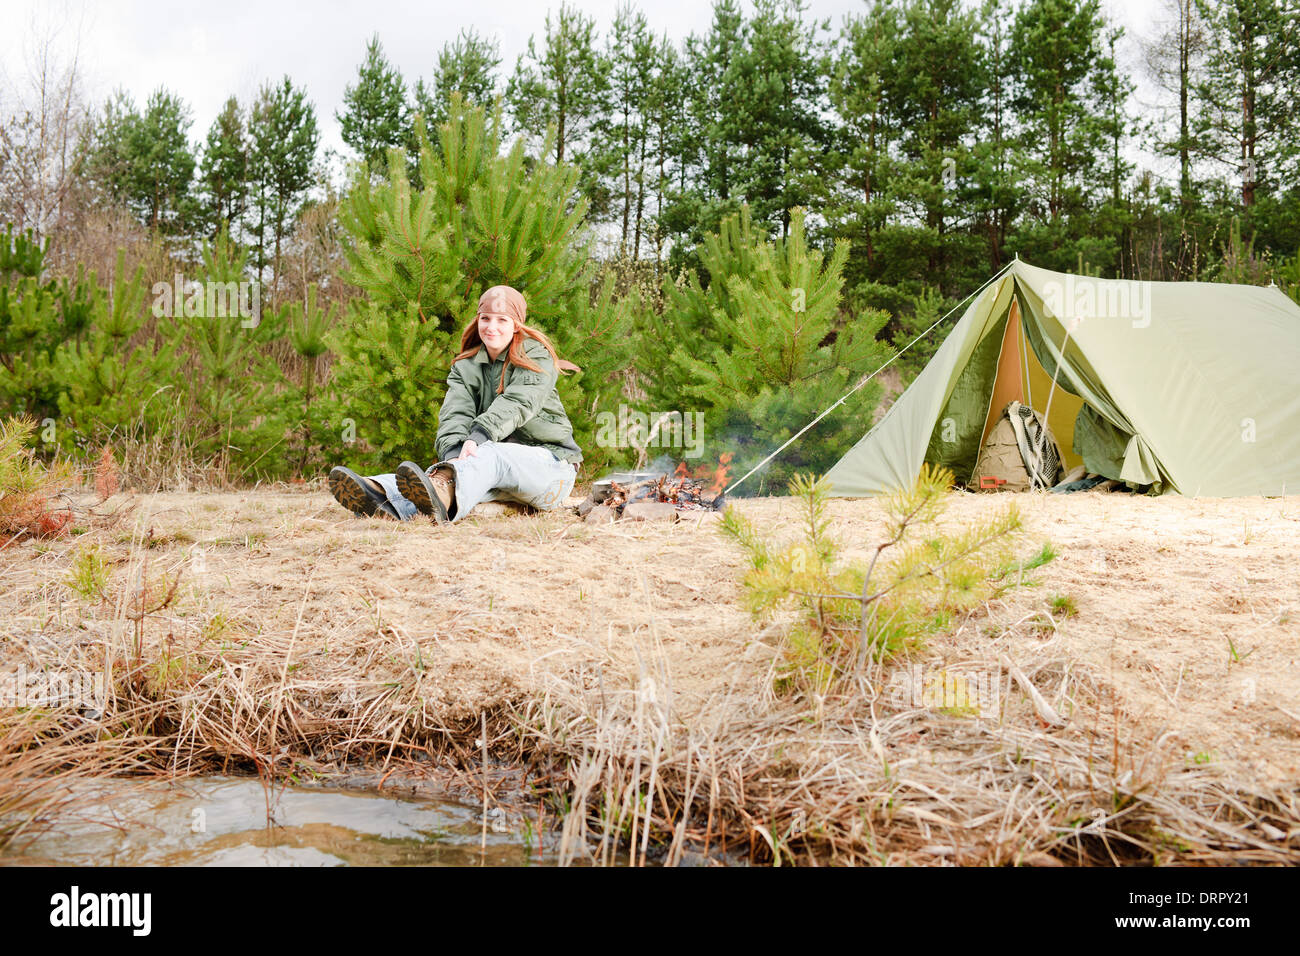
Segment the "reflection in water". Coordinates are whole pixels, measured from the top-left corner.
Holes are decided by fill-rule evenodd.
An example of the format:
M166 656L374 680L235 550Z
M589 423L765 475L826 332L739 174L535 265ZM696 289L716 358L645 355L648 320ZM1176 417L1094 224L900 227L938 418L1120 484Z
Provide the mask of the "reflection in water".
M555 864L557 853L555 837L540 836L527 820L497 810L489 814L485 849L481 850L482 807L442 800L396 798L372 792L290 788L274 794L273 827L267 827L266 794L257 778L205 777L169 784L97 786L92 804L24 847L23 855L33 862L47 861L63 865L156 865L313 866L356 865L506 865Z

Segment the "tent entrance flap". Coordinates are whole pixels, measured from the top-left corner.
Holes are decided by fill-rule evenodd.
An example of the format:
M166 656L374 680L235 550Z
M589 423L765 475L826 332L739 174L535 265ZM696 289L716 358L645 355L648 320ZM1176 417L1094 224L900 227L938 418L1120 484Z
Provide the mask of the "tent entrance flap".
M997 377L997 367L1007 320L1007 311L990 320L956 379L951 394L939 415L930 437L924 460L936 466L947 468L960 480L966 481L973 472L978 458L989 399Z

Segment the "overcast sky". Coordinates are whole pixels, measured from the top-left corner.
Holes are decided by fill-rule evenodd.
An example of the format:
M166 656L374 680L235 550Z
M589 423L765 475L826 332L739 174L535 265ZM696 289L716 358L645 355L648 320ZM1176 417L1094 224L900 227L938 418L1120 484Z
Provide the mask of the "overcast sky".
M341 106L344 87L353 82L368 38L377 32L387 55L411 85L417 77L430 78L440 48L468 26L499 41L502 58L500 77L508 75L532 34L542 35L547 8L559 10L559 1L483 0L464 2L319 0L309 3L236 0L191 4L144 0L5 0L5 30L0 42L4 112L29 75L34 51L50 36L63 62L77 54L86 92L97 105L121 86L141 105L160 84L179 94L193 109L192 141L201 142L228 95L248 104L262 83L288 74L315 104L324 146L344 151L334 114ZM712 17L708 0L656 0L639 4L654 31L680 42L687 34L706 32ZM1147 83L1137 62L1135 35L1151 32L1149 18L1159 7L1159 0L1102 1L1113 21L1125 26L1128 36L1120 57L1141 87ZM808 0L808 16L829 20L836 31L845 15L865 8L864 0ZM618 0L573 0L573 4L594 18L602 34L613 19ZM1139 98L1148 103L1152 94L1140 87Z

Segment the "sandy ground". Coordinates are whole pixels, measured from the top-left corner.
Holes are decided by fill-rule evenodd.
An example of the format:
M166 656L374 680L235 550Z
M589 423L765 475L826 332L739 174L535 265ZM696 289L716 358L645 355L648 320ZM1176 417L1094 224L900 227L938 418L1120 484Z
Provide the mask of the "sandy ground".
M315 667L351 666L359 683L379 684L419 660L419 692L433 723L465 724L487 708L545 694L558 679L598 692L633 686L650 674L671 685L675 709L686 714L731 693L761 703L776 638L774 625L759 630L739 602L744 557L711 523L586 525L570 513L478 515L452 527L352 517L320 489L159 495L136 498L134 512L116 528L53 541L25 542L0 552L0 611L7 634L39 628L56 642L94 628L94 613L62 584L78 549L97 537L125 574L131 542L152 529L154 569L183 571L182 596L166 625L175 640L238 640L260 634L294 635L294 679L309 683ZM1128 718L1154 737L1167 728L1191 762L1221 766L1236 778L1293 791L1300 776L1300 573L1294 551L1300 536L1300 499L1194 499L1113 494L1015 496L1026 521L1025 554L1050 541L1060 556L1035 573L1039 586L1019 589L924 652L932 659L1003 651L1024 655L1052 641L1112 686ZM835 500L831 506L835 533L850 552L865 550L883 537L880 507L869 500ZM793 501L769 498L738 501L737 508L778 537L796 534ZM1003 507L1011 496L952 493L945 521L960 522ZM1069 596L1078 609L1054 631L1040 624L1050 595Z

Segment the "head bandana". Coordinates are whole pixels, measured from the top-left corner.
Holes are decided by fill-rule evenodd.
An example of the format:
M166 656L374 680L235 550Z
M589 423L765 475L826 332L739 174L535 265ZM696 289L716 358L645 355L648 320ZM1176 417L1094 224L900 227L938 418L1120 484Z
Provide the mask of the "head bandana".
M498 285L489 288L481 295L478 305L478 314L488 313L506 315L513 319L517 326L526 325L526 305L524 297L518 290L506 285Z

